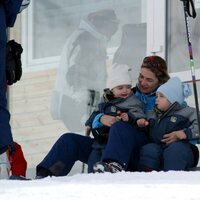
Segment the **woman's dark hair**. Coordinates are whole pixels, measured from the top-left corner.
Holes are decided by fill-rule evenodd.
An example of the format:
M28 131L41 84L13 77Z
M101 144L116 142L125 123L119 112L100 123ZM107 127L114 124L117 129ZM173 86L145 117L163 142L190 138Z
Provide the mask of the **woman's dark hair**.
M165 60L159 56L148 56L143 59L143 64L142 62L141 68L146 68L148 69L155 74L155 75L158 79L160 84L162 84L166 82L167 82L170 77L167 70L167 65Z

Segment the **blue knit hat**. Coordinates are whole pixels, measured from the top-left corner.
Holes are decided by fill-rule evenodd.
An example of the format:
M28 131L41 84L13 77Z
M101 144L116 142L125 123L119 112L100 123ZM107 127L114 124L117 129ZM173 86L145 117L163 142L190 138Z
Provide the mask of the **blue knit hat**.
M157 92L159 92L163 94L170 102L171 103L177 102L181 105L187 97L191 95L191 90L188 84L183 84L179 78L178 77L174 77L172 78L171 78L164 84L160 86L157 90Z

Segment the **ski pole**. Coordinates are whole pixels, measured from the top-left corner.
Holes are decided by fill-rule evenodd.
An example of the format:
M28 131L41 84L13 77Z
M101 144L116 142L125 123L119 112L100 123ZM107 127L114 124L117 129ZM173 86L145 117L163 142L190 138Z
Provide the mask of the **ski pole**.
M200 122L199 109L198 96L196 83L195 70L193 55L191 39L190 38L189 21L189 19L188 21L189 16L194 18L196 17L196 13L193 1L191 0L181 0L179 1L183 1L184 13L185 21L186 31L188 47L189 54L190 64L192 79L193 87L195 102L196 109L197 115L198 124L199 132L200 134ZM192 9L192 13L191 15L190 9L190 5ZM198 144L200 141L200 136L199 139Z

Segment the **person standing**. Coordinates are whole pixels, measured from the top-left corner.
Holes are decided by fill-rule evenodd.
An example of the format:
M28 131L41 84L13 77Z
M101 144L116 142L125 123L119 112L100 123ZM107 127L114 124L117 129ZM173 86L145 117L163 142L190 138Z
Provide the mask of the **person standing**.
M103 9L88 14L86 18L82 19L78 28L70 35L65 44L62 52L59 67L57 73L55 85L52 95L50 110L53 119L61 120L70 131L82 131L84 128L84 123L93 110L97 105L101 93L105 87L106 77L107 46L109 41L118 29L119 21L113 9Z
M6 55L7 33L7 28L12 27L13 27L18 13L22 10L21 7L23 4L23 0L0 0L0 166L2 162L3 163L7 163L6 164L9 169L8 153L8 150L13 151L14 149L14 145L10 124L10 114L7 108L6 87L6 71L5 67L6 59ZM29 3L30 2L26 0L26 6L23 7L23 10Z

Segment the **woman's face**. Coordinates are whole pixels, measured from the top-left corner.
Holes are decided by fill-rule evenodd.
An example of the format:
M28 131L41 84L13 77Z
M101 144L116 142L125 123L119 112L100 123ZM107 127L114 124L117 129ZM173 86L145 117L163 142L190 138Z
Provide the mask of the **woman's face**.
M156 77L154 73L147 68L141 68L140 73L138 79L139 89L140 87L141 92L147 94L153 92L159 85L159 81L157 77Z

